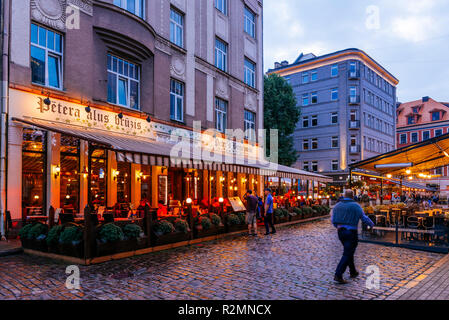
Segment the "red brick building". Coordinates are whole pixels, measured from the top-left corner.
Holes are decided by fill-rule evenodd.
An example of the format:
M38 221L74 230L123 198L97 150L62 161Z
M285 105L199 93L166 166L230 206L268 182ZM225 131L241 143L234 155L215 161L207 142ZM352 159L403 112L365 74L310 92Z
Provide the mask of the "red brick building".
M397 147L400 148L438 136L449 133L449 103L442 102L438 102L429 97L423 97L422 99L415 101L399 104L397 107ZM449 167L435 169L431 174L440 176L433 179L425 181L421 181L427 184L436 186L440 189L442 193L449 193Z

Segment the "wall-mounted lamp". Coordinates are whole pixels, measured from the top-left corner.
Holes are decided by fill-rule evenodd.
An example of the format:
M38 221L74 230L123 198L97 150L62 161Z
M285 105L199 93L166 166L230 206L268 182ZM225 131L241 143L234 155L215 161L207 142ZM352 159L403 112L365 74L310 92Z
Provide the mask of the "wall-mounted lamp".
M86 108L85 106L85 110L88 114L89 113L91 112L91 108L89 104Z
M84 178L87 178L89 173L85 165L83 169L83 171L79 174L83 175Z
M192 200L191 198L187 198L186 200L186 204L189 205L191 205L193 201Z
M118 115L118 117L119 119L123 119L124 116L122 112L121 111Z
M120 171L114 170L112 172L113 180L116 181L117 181L118 176L120 173Z
M143 176L143 172L141 171L136 173L137 177L137 181L142 181Z
M152 119L149 115L146 119L147 122L150 123L152 122Z
M51 103L50 97L50 93L47 93L47 99L46 97L43 101L45 105L49 106Z
M60 172L61 170L59 165L57 165L53 167L53 172L55 180L56 179L60 176Z

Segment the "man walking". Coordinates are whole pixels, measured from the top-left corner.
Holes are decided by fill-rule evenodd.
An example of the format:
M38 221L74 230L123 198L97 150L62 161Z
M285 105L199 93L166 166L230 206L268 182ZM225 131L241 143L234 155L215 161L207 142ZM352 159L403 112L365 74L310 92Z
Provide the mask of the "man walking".
M246 207L247 211L246 216L246 222L248 225L249 235L256 236L257 234L257 215L258 199L256 196L252 195L252 191L248 189L246 196L246 201L247 205Z
M359 204L354 201L354 194L352 190L346 190L344 198L334 207L331 220L333 225L338 229L338 235L339 239L343 245L344 249L343 255L339 264L337 267L334 280L342 285L348 283L343 279L343 275L348 267L349 267L351 278L356 278L359 274L356 269L354 261L354 256L358 243L358 224L360 220L371 227L375 224L367 217Z
M272 231L271 234L275 234L276 232L273 222L273 198L271 194L271 189L267 188L265 189L265 193L266 199L264 208L265 210L265 214L264 221L266 229L266 234L264 235L269 235L270 233L269 227L271 226Z

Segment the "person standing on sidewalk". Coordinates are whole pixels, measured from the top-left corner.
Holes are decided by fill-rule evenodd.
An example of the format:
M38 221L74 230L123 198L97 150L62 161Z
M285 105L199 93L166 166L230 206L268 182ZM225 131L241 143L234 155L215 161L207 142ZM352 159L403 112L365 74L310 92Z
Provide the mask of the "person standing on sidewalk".
M266 197L264 209L265 213L264 221L266 229L266 234L264 235L269 235L270 233L269 227L271 226L272 231L271 234L275 234L276 232L273 222L274 217L273 216L273 198L271 194L271 189L267 188L265 190L265 195Z
M257 234L257 215L258 199L257 197L253 195L251 190L248 190L246 196L246 210L247 208L246 217L246 222L248 226L249 235L256 236Z
M360 220L372 228L375 224L367 217L359 204L353 200L354 194L352 190L346 190L344 197L333 209L331 221L334 226L338 229L338 236L344 248L343 255L337 267L334 280L342 285L348 283L342 278L348 266L349 268L351 278L356 278L359 274L356 269L354 261L354 256L358 243L358 225Z

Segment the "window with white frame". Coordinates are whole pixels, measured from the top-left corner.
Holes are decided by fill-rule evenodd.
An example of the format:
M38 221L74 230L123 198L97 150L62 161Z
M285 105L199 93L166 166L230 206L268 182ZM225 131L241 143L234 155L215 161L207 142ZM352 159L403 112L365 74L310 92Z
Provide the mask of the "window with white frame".
M308 116L304 116L303 119L303 128L308 128L309 126L309 118Z
M439 136L443 135L443 130L442 129L439 129L435 130L435 137L439 137Z
M249 140L250 141L256 141L256 125L255 127L256 119L256 114L253 112L246 110L245 109L244 121L245 139Z
M221 12L225 15L227 15L227 1L229 0L215 0L215 8Z
M309 163L310 162L307 161L303 162L303 169L304 171L308 171L310 170Z
M63 88L62 80L63 40L63 35L33 23L31 25L31 69L32 83L45 86L61 89Z
M401 134L400 137L400 144L406 144L407 142L407 135L405 134Z
M319 139L315 138L313 139L312 140L312 150L317 150L318 148L318 140Z
M339 148L339 137L337 136L335 136L331 138L331 148Z
M311 81L317 81L318 79L318 75L316 70L312 71L311 72Z
M318 163L317 161L313 161L312 164L312 171L314 172L318 172Z
M177 10L173 8L171 8L170 17L170 41L180 47L183 47L184 39L184 16Z
M254 88L255 86L255 73L256 65L252 62L249 59L245 58L244 65L244 82L248 85Z
M140 83L140 69L138 65L124 59L109 54L107 55L108 87L108 102L110 103L119 105L138 110L139 109Z
M305 151L309 150L309 141L308 139L304 139L303 142L303 151Z
M334 171L338 171L339 167L339 161L337 160L332 160L331 163L331 170Z
M303 94L302 98L303 102L302 105L304 106L308 106L309 104L309 94Z
M338 113L332 113L331 116L331 123L334 124L338 124Z
M244 31L252 37L255 38L255 28L256 16L250 9L245 6L244 11Z
M220 40L217 38L215 42L215 66L220 69L224 71L227 71L227 59L228 45L224 42Z
M170 118L173 120L182 122L184 119L184 85L182 82L172 79L171 78L170 93Z
M331 92L331 100L333 101L337 101L338 99L338 89L332 89Z
M303 72L302 75L302 83L305 84L309 82L309 73L307 72Z
M225 133L225 132L227 128L227 109L228 103L222 99L216 98L215 103L215 114L216 130L220 132Z
M331 68L331 76L334 77L338 76L339 72L339 68L338 65L332 65Z
M357 93L357 87L353 86L352 85L349 89L349 93L351 97L356 97Z
M114 0L114 5L118 6L142 18L144 18L145 6L145 0Z
M315 115L311 117L311 123L312 127L317 127L318 125L318 117L319 116Z
M317 92L312 92L311 95L311 103L314 104L318 103L318 97Z
M415 132L411 134L411 142L413 143L417 143L418 141L418 134L419 133Z
M430 139L430 131L423 131L423 141Z

